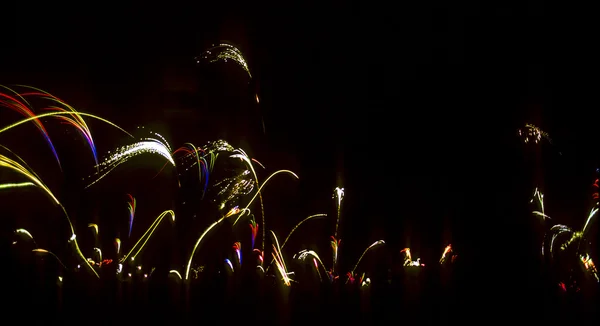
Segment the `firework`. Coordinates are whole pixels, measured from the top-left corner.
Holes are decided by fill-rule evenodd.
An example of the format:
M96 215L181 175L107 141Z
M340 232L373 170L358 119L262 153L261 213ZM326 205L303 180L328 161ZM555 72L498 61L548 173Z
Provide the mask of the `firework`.
M337 263L339 245L342 239L338 239L338 232L341 215L341 208L344 195L344 188L336 187L334 190L333 200L334 199L336 203L336 223L335 227L334 236L332 236L331 246L333 251L333 262L332 269L335 273L335 270Z
M291 286L291 280L289 276L294 272L288 272L281 250L278 239L273 231L271 231L274 243L272 246L273 247L273 251L272 255L275 262L275 264L283 282L287 286Z
M62 170L59 158L54 145L46 129L42 123L39 119L35 114L29 104L22 95L11 89L4 86L1 87L8 89L13 95L9 95L4 93L0 93L0 106L10 109L19 113L26 117L30 118L45 139L53 154L60 169Z
M135 216L135 212L137 204L136 200L132 195L128 194L127 195L129 199L128 203L129 217L129 232L128 234L130 238L133 225L134 218Z
M144 247L155 231L160 223L166 215L170 215L173 222L175 222L175 215L174 211L170 210L166 210L159 215L150 226L147 230L140 238L125 256L120 259L120 262L125 262L130 256L133 262L137 256Z
M379 240L373 243L365 249L359 258L357 262L351 271L353 274L354 272L360 263L365 254L370 250L375 247L379 245L385 244L385 241L383 240Z
M199 63L202 61L207 61L210 63L218 62L219 61L228 62L229 60L233 61L243 68L248 75L248 77L252 78L252 75L248 66L248 64L241 51L236 47L230 44L223 43L215 45L203 52L200 56L196 57L196 62ZM257 100L258 103L258 97Z
M0 167L9 169L28 179L47 194L62 211L69 225L71 232L71 236L68 241L72 243L76 252L80 258L84 260L91 271L98 277L98 275L92 267L88 264L80 250L76 238L75 230L68 214L64 207L52 192L41 180L34 171L30 169L22 159L18 158L21 163L0 154Z
M539 128L534 125L530 124L526 124L524 128L518 130L518 135L522 138L524 143L532 143L536 144L541 142L543 140L547 140L550 144L552 142L548 134Z
M138 142L118 148L115 153L109 155L103 162L95 167L99 170L94 175L94 180L85 187L88 188L97 183L117 167L134 157L143 154L157 154L164 157L168 162L175 166L171 153L170 146L160 138L145 138Z

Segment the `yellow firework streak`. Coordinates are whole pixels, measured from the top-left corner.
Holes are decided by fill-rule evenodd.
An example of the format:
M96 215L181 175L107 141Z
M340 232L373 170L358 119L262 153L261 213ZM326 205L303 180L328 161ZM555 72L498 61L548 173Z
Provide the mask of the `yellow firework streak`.
M160 223L167 214L170 214L174 223L175 219L175 215L174 211L170 210L166 210L159 215L131 249L123 258L121 258L120 262L124 262L131 256L131 260L135 260L136 256L140 253L157 228Z

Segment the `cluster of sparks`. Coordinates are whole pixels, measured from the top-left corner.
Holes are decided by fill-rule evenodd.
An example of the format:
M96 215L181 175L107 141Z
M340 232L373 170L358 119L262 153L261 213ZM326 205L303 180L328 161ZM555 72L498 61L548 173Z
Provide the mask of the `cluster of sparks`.
M54 145L53 134L46 129L44 118L51 118L70 128L75 128L87 143L94 162L89 164L95 172L83 179L88 181L84 189L94 187L99 181L112 177L116 168L140 156L158 156L164 164L157 172L156 177L168 166L175 170L177 186L182 189L182 181L198 183L202 189L201 201L208 193L210 202L216 206L219 217L203 230L193 230L196 237L193 247L189 249L185 265L169 271L169 275L187 283L204 270L204 266L194 262L204 243L214 230L230 219L232 228L239 222L246 223L250 229L250 246L243 246L241 241L235 241L231 248L232 255L221 261L229 273L234 273L241 265L254 263L257 271L279 279L284 286L293 286L295 272L290 270L300 262L308 262L313 266L319 280L333 282L346 275L346 283L368 286L372 283L366 271L358 272L362 260L369 252L385 244L385 240L378 240L367 246L351 269L345 274L337 273L341 242L339 231L345 188L337 187L332 191L335 204L335 226L331 236L332 262L328 269L315 248L305 248L288 260L284 249L288 241L298 228L308 222L329 216L323 213L310 215L294 226L281 244L275 232L269 229L271 237L270 255L266 250L266 221L262 197L263 189L273 177L285 174L296 179L300 178L290 170L276 170L261 182L255 167L266 169L260 162L223 140L208 142L203 147L188 143L174 150L166 139L158 133L144 130L146 136L138 138L112 122L88 113L80 112L54 96L38 89L25 87L27 91L21 92L6 88L7 93L0 93L0 106L16 112L24 118L5 127L0 127L0 136L22 125L33 124L47 143L58 169L62 172L61 155ZM112 249L103 251L99 224L87 223L94 237L93 246L82 252L79 245L76 231L68 212L57 195L29 165L15 153L0 144L0 169L14 171L14 180L0 184L0 190L6 191L28 187L42 191L61 212L69 226L69 237L66 241L77 257L76 265L69 266L50 250L39 246L32 233L22 228L16 229L14 245L30 241L34 246L31 252L37 255L49 255L58 262L62 269L57 273L60 281L83 269L99 279L103 268L112 268L122 279L129 279L136 275L141 275L145 278L150 278L156 268L142 265L145 249L161 225L177 222L175 209L167 206L145 229L138 215L143 215L143 210L138 210L138 202L133 194L126 193L127 223L118 223L128 227L121 234L127 234L127 239L118 237L111 241ZM106 153L102 160L98 159L95 140L87 123L88 118L97 120L124 133L128 143ZM228 44L220 44L204 52L199 60L220 61L234 60L251 76L246 62L238 49ZM440 264L452 263L456 257L449 244L441 255ZM407 258L405 265L423 267L419 259L412 261L410 249L406 248L403 252ZM242 259L243 247L253 254L256 259ZM34 101L46 104L37 112L33 105ZM213 174L216 166L222 167L224 174ZM272 258L271 262L265 265L264 256ZM258 220L254 214L255 206L259 206L256 215L261 214ZM586 258L587 266L594 266L590 259ZM143 232L136 240L131 236ZM271 265L275 271L269 275ZM141 227L141 232L131 232ZM262 230L262 240L257 236ZM257 200L260 205L254 205Z
M518 135L522 138L524 143L532 143L536 144L540 143L544 139L551 143L551 140L548 134L542 130L538 127L532 124L526 124L524 128L518 130Z
M600 207L600 179L596 178L591 186L592 190L592 206L581 228L574 228L565 224L557 223L547 214L544 201L544 195L540 188L535 187L531 201L536 207L531 213L542 221L545 231L543 240L541 244L541 255L543 260L551 268L559 270L574 263L579 265L584 275L588 275L596 283L600 283L598 272L590 255L590 247L592 243L590 237L590 226ZM519 136L523 138L524 142L538 144L544 139L551 143L549 135L531 124L527 124L524 129L518 131ZM572 268L568 268L568 274L557 273L560 277L557 282L564 292L572 291L578 292L582 289L578 286L584 282L577 282L577 274Z
M196 57L196 62L199 63L203 60L207 60L209 62L213 62L222 61L227 62L228 60L232 60L241 66L251 79L252 76L246 60L241 51L236 47L230 44L225 43L221 43L217 45L214 45L210 48L205 51L198 57ZM258 96L257 101L258 103Z

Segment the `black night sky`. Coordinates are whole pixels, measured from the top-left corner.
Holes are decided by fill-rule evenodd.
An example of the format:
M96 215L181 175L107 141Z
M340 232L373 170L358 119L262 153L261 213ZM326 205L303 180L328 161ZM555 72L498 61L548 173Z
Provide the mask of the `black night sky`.
M102 3L19 5L2 13L3 36L0 45L0 85L33 85L60 97L80 111L100 115L131 131L140 125L156 127L176 147L190 140L199 144L222 137L259 160L271 171L288 168L301 176L298 182L283 177L271 184L264 195L269 227L285 233L302 218L318 212L333 213L332 190L339 185L346 189L342 236L345 245L340 264L350 267L367 245L384 238L391 253L409 246L425 260L436 261L443 246L451 242L467 261L475 293L533 281L536 269L536 221L529 216L529 200L535 186L542 182L548 198L548 208L563 224L582 225L591 205L590 187L600 160L596 146L597 104L594 77L598 72L590 19L562 19L561 9L533 1L516 6L486 6L474 1L448 4L443 2L349 5L337 1L329 3L228 5L143 3L112 6ZM199 68L193 58L221 39L234 43L244 52L254 78L249 82L240 68L231 63ZM554 143L535 152L524 147L515 130L531 122L549 133ZM96 134L100 154L112 148L117 134ZM156 205L169 204L170 198L152 199ZM44 166L39 173L53 174L53 167ZM260 105L252 105L253 94L259 93ZM480 280L491 284L484 290L478 287ZM1 113L3 127L10 115Z

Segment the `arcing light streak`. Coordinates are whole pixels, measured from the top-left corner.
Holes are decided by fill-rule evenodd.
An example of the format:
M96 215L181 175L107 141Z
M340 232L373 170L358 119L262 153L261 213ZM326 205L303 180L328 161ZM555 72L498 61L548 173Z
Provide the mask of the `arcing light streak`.
M335 231L334 236L336 239L338 236L338 229L340 220L341 212L341 206L344 195L344 188L335 187L334 192L334 196L333 196L336 201L336 212L337 214Z
M190 255L186 269L185 278L187 281L189 278L189 274L191 267L192 261L194 257L196 251L203 239L212 229L223 221L227 218L241 212L246 212L235 207L225 215L218 220L212 223L200 236L196 242L194 246Z
M251 220L249 225L251 229L251 239L252 249L254 249L255 241L259 226L255 221L256 220L252 219Z
M236 157L240 159L246 163L253 174L256 184L259 184L258 177L254 168L252 161L244 151L240 149L233 150L239 154L232 154L231 157ZM262 250L264 253L265 247L265 243L266 233L265 235L266 227L266 221L264 209L264 205L261 190L261 186L257 191L259 198L261 209L262 225L263 229L262 236ZM247 209L250 206L246 206ZM262 165L257 161L258 164Z
M138 155L148 153L158 154L162 156L175 167L175 162L174 162L167 144L155 139L147 138L143 140L130 145L119 148L116 153L109 156L106 160L99 164L100 173L95 173L100 176L84 188L88 188L99 181L107 175L119 165Z
M232 272L234 271L233 265L229 259L225 259L225 263L229 266Z
M121 250L121 240L119 238L115 238L115 242L116 250L117 255L119 255Z
M312 256L319 264L319 265L314 266L316 267L320 278L320 273L318 269L318 267L320 265L326 273L328 271L327 270L322 261L316 252L309 250L306 249L301 251L296 255L299 255L297 259L302 260L304 261L308 256Z
M145 246L148 241L149 240L160 223L167 214L170 214L173 222L175 221L175 215L174 211L170 210L166 210L158 216L147 230L140 238L127 254L122 258L121 257L120 262L125 262L131 255L131 260L135 260L135 258Z
M283 281L286 286L291 286L289 275L290 273L287 272L287 268L279 244L278 240L274 232L271 229L271 233L274 241L273 247L273 251L272 255L275 262L277 268L281 276Z
M12 183L0 184L0 190L3 189L8 189L25 187L37 186L33 183L29 182L22 182L20 183Z
M93 248L95 252L97 252L99 257L99 261L101 262L103 261L102 256L102 252L100 248L94 247L96 248Z
M551 218L549 216L545 214L544 201L544 197L543 193L541 193L537 187L536 187L534 191L533 197L530 202L531 202L532 204L535 199L540 210L541 211L533 211L532 213L537 216L541 216L544 221L548 221L546 220ZM545 254L545 238L541 246L541 254L543 258ZM550 250L552 251L552 247Z
M14 171L22 175L30 180L40 188L60 207L64 214L70 227L71 232L71 236L70 241L73 241L77 253L82 260L86 262L86 264L93 273L98 277L100 277L87 261L80 250L78 244L76 240L75 231L72 223L69 216L64 207L51 191L32 170L30 170L24 166L13 160L5 156L0 154L0 167L4 167ZM25 165L27 164L23 162Z
M234 251L235 250L238 260L239 265L243 264L242 263L241 248L241 243L239 242L235 242L233 246Z
M17 95L14 97L0 92L0 105L10 109L28 117L29 121L33 121L35 125L42 134L46 140L58 164L60 169L62 170L61 164L58 155L54 146L43 124L35 114L29 107L29 103L18 93L9 88L2 86ZM18 97L19 99L15 98Z
M327 215L328 214L319 213L321 214L316 214L309 216L308 217L304 219L295 226L294 226L285 239L281 247L283 249L291 236L299 226L300 226L304 223L312 219L322 217L326 217Z
M93 228L95 232L94 235L97 236L98 236L99 232L99 228L97 224L91 223L89 223L88 226L88 228Z
M202 58L202 60L207 60L211 63L221 60L225 62L229 60L233 60L243 68L250 78L252 78L248 65L241 51L236 47L232 45L225 43L220 44L212 47L202 53L201 56L195 58L198 64Z
M543 199L544 197L543 193L540 192L538 188L536 188L534 192L534 197L531 201L532 203L534 199L536 199L541 211L541 212L534 211L534 214L541 216L545 218L548 216L545 214L544 203Z
M270 175L263 183L258 189L254 196L252 198L246 206L247 209L253 202L256 198L257 196L261 196L261 199L262 197L261 192L263 188L271 178L280 173L286 173L290 174L296 178L296 180L300 178L293 172L289 170L278 170ZM263 232L263 251L264 253L265 238L264 240L265 232L265 227L264 210L263 213L263 226L262 224ZM262 208L262 199L261 200L261 210Z
M68 269L67 268L64 264L59 258L59 257L52 252L48 250L39 248L35 249L33 249L32 252L46 254L48 254L54 257L60 264L64 269Z
M384 240L378 240L367 247L359 258L357 262L351 272L354 273L354 272L358 266L365 254L374 247L382 244L386 244Z
M441 264L442 264L447 261L448 255L449 255L453 252L451 244L450 244L446 246L439 261L440 263Z
M127 195L129 198L128 206L129 214L129 237L131 237L132 228L135 215L136 205L136 200L132 195L128 194Z
M30 238L30 239L34 240L34 239L33 235L27 230L21 228L14 231L19 234L24 234Z
M209 232L213 228L219 224L227 218L238 213L243 213L248 211L248 208L254 201L271 178L278 174L283 173L288 173L292 175L298 179L298 176L293 172L289 170L278 170L270 175L263 183L248 203L244 209L240 209L236 207L227 214L222 217L218 220L211 224L200 236L194 246L191 254L186 268L185 279L188 280L192 262L196 251L203 239ZM263 229L264 231L264 224Z
M22 96L36 96L50 100L62 106L63 107L52 106L47 109L63 112L67 112L71 113L71 117L63 116L56 116L66 123L73 126L79 130L86 139L93 154L94 160L97 166L98 162L96 148L92 136L92 134L86 122L78 112L71 106L64 101L49 93L40 89L31 86L19 85L19 86L35 90L36 92L23 93Z
M56 112L50 112L36 115L14 123L7 126L1 129L0 128L0 133L2 133L12 129L18 126L37 119L46 117L66 115L72 115L76 113L70 112L58 111ZM85 116L93 118L99 120L108 124L116 128L125 133L129 136L133 138L133 136L129 133L117 125L105 119L98 116L87 113L77 112L76 114L80 116Z
M92 137L91 132L81 117L73 114L73 118L65 116L57 116L57 118L61 119L64 123L72 126L76 128L83 135L87 142L92 152L95 164L98 165L98 160L96 148ZM53 110L59 112L68 112L65 109L57 107L52 107L48 110Z
M404 248L404 249L399 252L406 254L405 255L405 260L404 265L407 266L412 262L412 258L410 250L410 248Z
M341 216L341 207L344 194L344 188L337 187L334 189L334 193L333 197L336 201L336 223L335 227L334 236L332 237L333 241L331 243L332 248L333 252L333 257L332 272L335 272L337 262L339 246L341 239L338 239L338 234L339 224Z
M316 214L314 215L308 216L308 217L304 219L295 226L292 229L288 234L283 243L281 247L282 251L285 246L287 242L296 229L305 222L310 220L314 218L325 217L328 215L326 214ZM270 264L267 267L267 272L273 262L273 259Z
M333 254L333 260L332 273L335 272L335 265L337 264L338 254L339 247L341 243L341 239L337 239L333 236L329 237L331 238L330 244L332 248Z
M21 234L25 235L32 240L33 244L37 247L37 244L33 236L28 230L21 228L14 231L16 232L14 233Z
M264 169L266 169L264 165L257 160L253 158L251 160L256 163Z
M596 208L593 208L595 209L592 209L588 216L588 217L584 226L582 230L582 233L585 234L585 232L589 223L598 211L600 209Z
M552 235L550 242L550 257L553 258L554 249L554 242L557 237L562 234L567 233L571 233L574 231L566 225L558 224L556 225L555 225L550 228L550 232Z
M180 273L176 270L171 270L170 269L169 274L174 274L178 276L180 280L181 278L182 280L182 277Z

